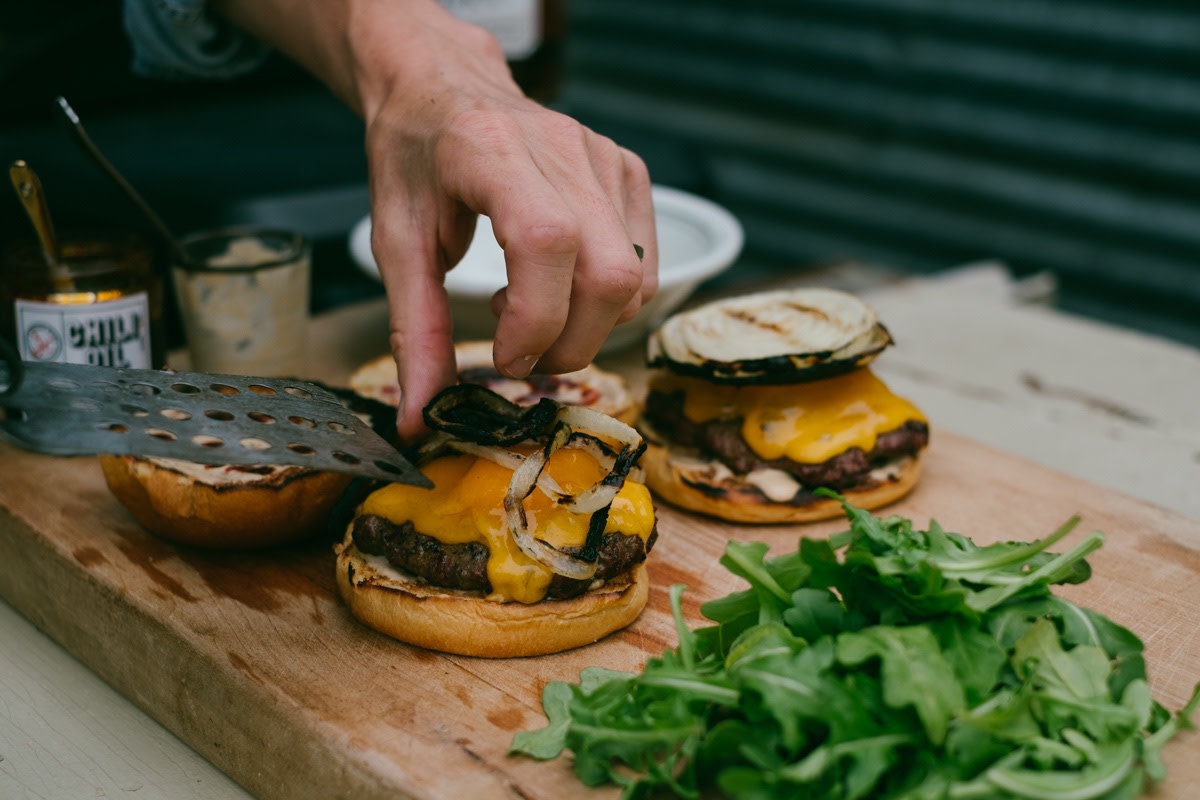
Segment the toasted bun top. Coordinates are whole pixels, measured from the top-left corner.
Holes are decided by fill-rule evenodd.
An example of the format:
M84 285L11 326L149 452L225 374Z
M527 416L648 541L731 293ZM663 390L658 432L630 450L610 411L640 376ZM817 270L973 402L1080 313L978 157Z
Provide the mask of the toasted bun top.
M636 414L635 397L623 377L591 365L580 370L558 375L532 375L525 379L514 379L503 376L493 366L491 341L476 340L456 344L457 369L461 380L478 383L516 403L524 405L536 403L539 398L548 396L564 404L588 407L629 423ZM350 388L362 395L398 406L401 393L397 380L395 363L391 354L371 360L355 371L350 379Z
M647 364L719 382L754 383L789 383L820 379L865 365L892 342L873 309L854 295L833 289L805 288L756 293L720 300L671 316L651 335L647 345Z

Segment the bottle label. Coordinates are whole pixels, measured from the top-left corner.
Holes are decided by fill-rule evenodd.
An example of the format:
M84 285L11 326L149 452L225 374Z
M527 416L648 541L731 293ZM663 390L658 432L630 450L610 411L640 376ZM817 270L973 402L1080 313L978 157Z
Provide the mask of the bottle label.
M541 0L441 0L443 6L459 19L484 27L498 39L508 60L519 60L529 56L541 45L540 13Z
M148 293L140 292L107 302L80 304L58 304L19 299L15 301L19 350L22 360L130 368L151 368L151 360Z

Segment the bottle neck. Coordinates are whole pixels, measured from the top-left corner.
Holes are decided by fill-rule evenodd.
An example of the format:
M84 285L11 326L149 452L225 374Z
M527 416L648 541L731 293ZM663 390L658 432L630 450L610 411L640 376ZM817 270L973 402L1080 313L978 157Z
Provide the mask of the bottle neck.
M527 95L542 102L549 102L557 96L562 79L566 25L565 14L565 0L441 0L444 7L460 19L483 27L495 36L504 50L515 80Z

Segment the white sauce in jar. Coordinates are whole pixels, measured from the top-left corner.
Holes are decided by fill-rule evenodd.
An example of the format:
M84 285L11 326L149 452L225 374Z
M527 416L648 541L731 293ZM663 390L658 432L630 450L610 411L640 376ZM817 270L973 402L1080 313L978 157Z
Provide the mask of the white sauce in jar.
M309 255L304 249L294 260L276 263L289 255L250 235L232 239L224 251L206 260L207 269L189 270L175 268L176 291L182 312L193 369L204 372L269 376L303 376L310 287ZM250 271L245 267L262 267Z

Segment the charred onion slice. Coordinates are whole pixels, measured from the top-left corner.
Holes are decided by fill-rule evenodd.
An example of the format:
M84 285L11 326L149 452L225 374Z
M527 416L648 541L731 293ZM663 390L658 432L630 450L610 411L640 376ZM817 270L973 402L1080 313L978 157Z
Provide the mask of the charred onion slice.
M554 500L575 513L593 513L599 506L611 504L611 496L606 500L606 484L614 479L614 468L629 447L619 454L613 452L604 442L589 434L573 431L567 444L588 452L608 474L602 481L589 489L573 495L566 492L552 477L543 471L537 481L537 487ZM490 461L511 471L516 471L528 457L513 450L456 439L450 435L438 433L423 442L417 457L417 464L426 463L448 452L454 452L466 454ZM638 456L646 448L638 449Z
M647 446L635 429L601 412L544 398L533 406L521 407L482 386L463 384L441 391L425 410L426 423L438 432L419 451L423 461L449 449L485 458L513 470L504 500L505 522L521 551L560 575L575 579L589 579L595 575L599 549L611 503ZM538 487L556 502L575 513L591 514L586 542L578 555L563 552L535 536L530 527L523 501ZM593 455L606 473L595 485L570 496L549 476L543 473L553 452L567 446L580 446ZM506 448L529 443L537 448L527 457Z
M596 559L587 560L570 555L537 538L531 531L523 502L533 491L551 455L569 440L571 430L565 425L557 425L554 433L544 447L526 458L513 474L504 499L506 523L518 546L527 556L543 564L559 575L574 579L591 579L596 570Z
M893 341L888 330L880 323L874 310L854 295L831 289L808 288L757 293L717 301L672 316L653 333L647 344L647 361L650 366L664 367L676 373L700 377L716 382L735 382L739 384L783 384L816 380L847 372L867 364Z
M423 414L427 425L434 430L448 433L461 439L482 444L508 446L545 435L553 425L560 404L548 398L543 398L532 406L522 406L478 384L459 384L443 389L425 408Z

